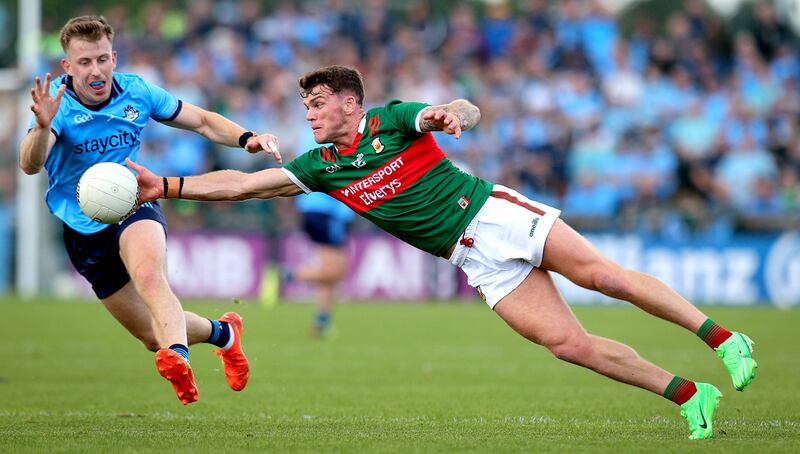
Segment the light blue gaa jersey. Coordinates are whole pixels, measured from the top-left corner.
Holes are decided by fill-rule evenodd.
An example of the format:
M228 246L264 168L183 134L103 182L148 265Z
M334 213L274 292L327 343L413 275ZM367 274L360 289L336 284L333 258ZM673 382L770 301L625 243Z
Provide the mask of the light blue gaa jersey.
M125 157L136 161L141 139L141 132L150 117L157 121L175 120L181 109L183 103L162 88L146 82L138 74L114 73L111 96L108 101L96 106L87 106L81 103L73 89L71 77L64 75L51 82L50 95L55 96L60 85L67 84L67 89L62 99L59 110L51 124L51 129L57 138L44 165L48 173L48 188L45 197L49 210L73 229L84 234L97 232L109 226L91 220L81 210L77 202L76 188L80 178L86 169L99 162L114 162L124 165ZM29 128L35 126L35 118L31 118Z
M326 194L321 192L313 192L308 194L303 195L296 197L296 206L299 211L303 213L321 213L329 215L343 222L348 222L352 220L355 215L353 211L345 205L337 200Z

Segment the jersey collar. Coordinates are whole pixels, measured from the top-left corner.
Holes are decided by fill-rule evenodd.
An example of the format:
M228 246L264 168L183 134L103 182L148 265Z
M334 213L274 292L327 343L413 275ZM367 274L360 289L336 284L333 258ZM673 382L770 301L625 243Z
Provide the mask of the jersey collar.
M96 105L88 105L83 103L78 96L74 89L73 82L73 78L69 75L65 75L65 83L67 86L67 93L87 109L94 111L98 111L107 106L111 101L113 99L119 95L122 91L121 87L114 76L112 74L112 85L110 98L105 101Z
M354 154L361 139L366 125L366 114L361 120L358 127L358 132L352 144L347 148L342 150L336 149L337 152L341 155L350 155Z

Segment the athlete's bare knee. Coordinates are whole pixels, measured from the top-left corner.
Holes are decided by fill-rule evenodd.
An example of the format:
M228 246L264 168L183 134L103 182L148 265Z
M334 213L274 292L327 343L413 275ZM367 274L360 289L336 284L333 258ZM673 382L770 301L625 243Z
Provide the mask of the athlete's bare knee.
M633 287L628 271L618 266L612 266L608 267L603 267L592 274L592 283L595 289L608 296L619 299L625 300L629 300L633 294Z
M594 348L588 336L584 334L567 337L557 342L546 345L553 355L559 359L565 361L575 364L584 365L589 363L594 354Z
M135 267L137 268L128 271L136 288L140 294L147 291L154 291L162 286L165 282L165 278L160 270L153 266L146 264Z
M333 283L337 283L341 281L346 277L347 273L347 269L345 268L340 268L335 270L332 274L332 279Z

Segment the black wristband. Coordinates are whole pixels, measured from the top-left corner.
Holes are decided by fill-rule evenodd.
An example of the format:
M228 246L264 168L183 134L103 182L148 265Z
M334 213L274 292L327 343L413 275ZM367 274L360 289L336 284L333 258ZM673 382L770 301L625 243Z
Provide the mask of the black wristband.
M179 179L179 186L178 195L178 199L181 199L182 197L182 191L184 184L184 178L182 175Z
M163 185L163 197L164 199L168 198L168 190L169 186L168 181L166 177L162 177Z
M249 138L254 137L255 133L251 131L246 131L239 137L238 142L241 148L245 148L246 145Z

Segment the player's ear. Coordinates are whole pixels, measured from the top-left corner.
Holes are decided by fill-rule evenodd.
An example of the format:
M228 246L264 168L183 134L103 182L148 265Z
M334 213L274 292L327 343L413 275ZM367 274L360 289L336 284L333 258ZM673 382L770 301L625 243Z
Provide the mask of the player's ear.
M65 73L71 76L73 75L71 71L71 67L69 61L65 58L61 60L61 66Z
M355 97L355 96L346 96L344 105L345 113L349 115L353 114L357 109L357 103Z
M117 54L115 50L112 50L112 57L111 55L112 63L112 69L115 69L117 64Z

